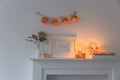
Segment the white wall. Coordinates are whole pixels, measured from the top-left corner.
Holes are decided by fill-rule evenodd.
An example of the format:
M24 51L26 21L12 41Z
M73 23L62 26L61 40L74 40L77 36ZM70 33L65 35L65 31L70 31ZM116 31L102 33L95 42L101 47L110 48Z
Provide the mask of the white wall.
M114 1L116 0L0 0L0 80L32 80L32 63L29 59L34 56L35 50L36 47L25 41L25 38L33 33L40 31L38 30L43 30L49 33L66 33L79 34L82 42L93 40L99 42L106 48L110 50L112 50L118 55L120 55L120 50L119 52L120 45L119 40L120 42L120 31L119 33L120 27L120 17L118 9L118 6L116 6L117 2ZM40 17L36 15L36 11L40 11L42 14L55 17L57 16L66 15L71 13L75 10L79 11L80 21L77 23L65 25L60 25L60 27L53 27L50 25L44 25L40 23Z

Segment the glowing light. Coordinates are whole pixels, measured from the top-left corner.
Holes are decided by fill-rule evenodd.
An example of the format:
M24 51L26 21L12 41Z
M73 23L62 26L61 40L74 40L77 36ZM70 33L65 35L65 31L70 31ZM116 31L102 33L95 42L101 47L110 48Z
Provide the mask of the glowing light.
M83 45L79 44L78 43L76 50L77 48L77 52L75 56L77 58L91 59L93 58L93 55L98 54L103 54L104 50L95 42L90 42L88 45L83 47Z

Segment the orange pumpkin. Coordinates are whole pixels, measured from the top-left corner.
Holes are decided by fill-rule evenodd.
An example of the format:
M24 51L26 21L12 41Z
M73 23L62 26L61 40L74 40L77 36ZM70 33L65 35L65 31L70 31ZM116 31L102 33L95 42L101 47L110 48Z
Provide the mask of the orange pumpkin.
M42 17L41 20L42 23L47 24L49 23L48 17Z
M51 21L51 24L55 26L57 26L59 23L60 22L56 19L54 17Z
M62 23L64 24L68 24L69 21L67 17L63 17L61 20Z
M75 14L70 16L72 17L70 18L72 22L77 22L78 20L77 14L76 16Z

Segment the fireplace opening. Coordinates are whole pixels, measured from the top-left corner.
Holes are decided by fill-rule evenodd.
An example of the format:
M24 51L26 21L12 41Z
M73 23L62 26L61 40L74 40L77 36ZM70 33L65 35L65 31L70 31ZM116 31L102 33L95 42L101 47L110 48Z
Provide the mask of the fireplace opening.
M108 80L108 75L47 75L47 80Z

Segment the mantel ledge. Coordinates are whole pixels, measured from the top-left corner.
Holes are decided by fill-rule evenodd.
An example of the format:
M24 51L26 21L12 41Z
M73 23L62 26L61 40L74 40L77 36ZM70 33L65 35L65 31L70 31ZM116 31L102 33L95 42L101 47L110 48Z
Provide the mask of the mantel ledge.
M111 61L120 62L120 59L116 58L117 59L87 59L73 58L30 58L30 60L35 61Z

